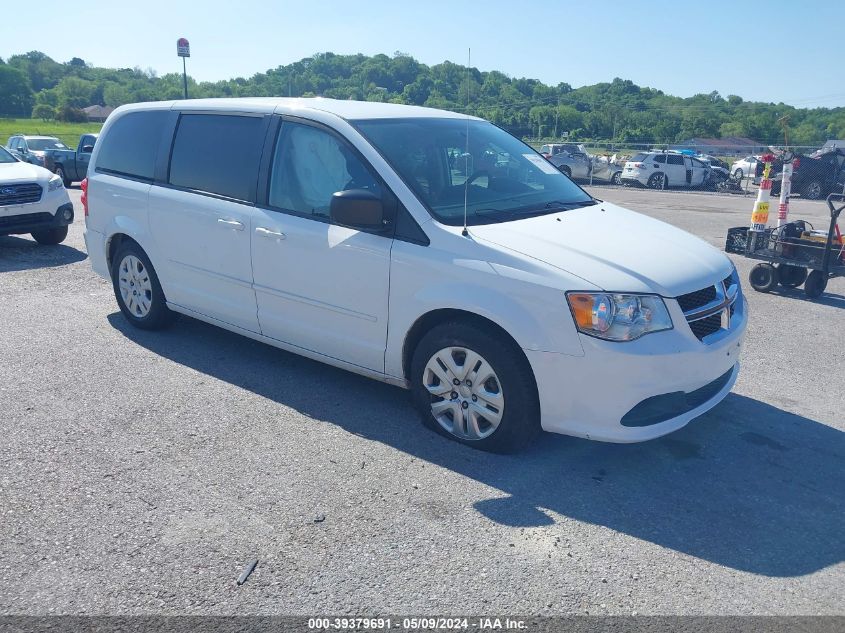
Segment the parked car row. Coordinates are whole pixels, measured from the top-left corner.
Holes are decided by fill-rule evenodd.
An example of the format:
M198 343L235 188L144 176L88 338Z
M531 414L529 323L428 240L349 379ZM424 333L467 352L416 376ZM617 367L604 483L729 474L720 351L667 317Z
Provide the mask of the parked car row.
M582 144L566 143L559 144L545 144L540 149L540 153L564 174L571 178L581 180L600 180L609 182L613 184L621 184L622 165L617 164L615 157L591 156Z
M76 151L70 149L61 141L55 137L22 135L15 135L9 138L6 148L22 160L45 168L58 175L62 180L65 187L70 187L73 182L79 182L85 178L89 161L98 137L97 133L88 133L81 136Z

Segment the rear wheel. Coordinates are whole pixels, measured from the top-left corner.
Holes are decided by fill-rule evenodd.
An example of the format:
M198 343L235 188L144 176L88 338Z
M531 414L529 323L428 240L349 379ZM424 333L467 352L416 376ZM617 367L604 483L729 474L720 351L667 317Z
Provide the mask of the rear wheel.
M119 248L112 265L112 278L114 292L120 309L129 322L135 327L152 330L167 327L174 321L177 314L168 309L165 298L155 271L145 252L135 242L123 242Z
M68 236L68 226L31 232L31 235L35 241L42 245L55 245L61 243Z
M738 167L733 173L733 177L735 180L740 181L743 179L744 174L742 169Z
M61 178L65 188L69 188L72 184L71 180L67 179L65 172L62 166L58 165L55 169L55 174Z
M803 190L803 197L812 200L817 200L823 197L823 186L820 180L813 180L806 184Z
M815 299L821 296L825 292L827 281L827 276L823 271L817 270L812 270L804 283L804 288L805 294L808 298Z
M540 431L540 413L536 387L531 368L520 349L498 334L466 322L449 322L434 328L423 337L415 350L411 365L411 375L413 399L426 425L449 438L472 447L495 452L513 452L527 445Z
M667 188L666 176L662 173L655 173L650 176L647 183L647 186L652 189L663 189Z
M782 286L790 288L796 288L805 282L808 274L807 269L799 266L794 266L785 264L781 264L776 267L778 281Z
M760 292L770 292L777 285L778 281L776 270L771 264L765 263L759 263L751 271L749 275L749 282L754 289Z

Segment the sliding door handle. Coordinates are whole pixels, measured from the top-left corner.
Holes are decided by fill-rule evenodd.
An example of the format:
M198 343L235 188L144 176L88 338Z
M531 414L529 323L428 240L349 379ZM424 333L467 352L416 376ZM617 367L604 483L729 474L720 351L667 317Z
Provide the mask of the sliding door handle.
M217 219L218 224L224 225L228 228L239 231L244 231L244 224L240 221L222 218Z
M275 231L262 227L258 227L255 231L260 236L269 238L273 238L277 240L282 240L286 238L286 236L284 233Z

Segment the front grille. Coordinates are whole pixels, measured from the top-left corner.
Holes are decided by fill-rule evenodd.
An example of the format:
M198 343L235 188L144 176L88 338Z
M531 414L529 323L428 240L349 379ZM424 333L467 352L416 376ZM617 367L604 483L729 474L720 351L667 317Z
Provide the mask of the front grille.
M38 213L23 214L8 216L0 216L0 229L6 229L13 228L17 226L22 226L53 222L54 216L49 213L42 212Z
M7 206L34 203L40 201L42 194L42 187L36 183L27 183L23 184L7 185L0 186L0 206Z
M702 319L695 321L689 323L690 328L695 336L700 340L701 340L707 336L716 332L721 328L721 312L717 312L717 313Z
M678 297L677 300L683 312L688 312L702 307L715 300L717 295L715 286L710 286Z

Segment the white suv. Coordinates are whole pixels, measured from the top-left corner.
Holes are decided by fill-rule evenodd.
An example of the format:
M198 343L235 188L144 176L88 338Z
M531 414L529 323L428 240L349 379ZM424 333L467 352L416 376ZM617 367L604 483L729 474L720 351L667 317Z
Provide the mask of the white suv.
M92 157L86 185L86 241L93 269L111 280L120 309L131 324L147 330L167 326L178 312L316 360L410 389L427 425L458 441L488 450L514 450L542 429L600 440L628 442L650 439L678 429L722 400L734 384L746 321L745 303L732 262L705 242L671 226L591 197L530 147L488 122L450 112L402 105L311 99L186 100L119 107L108 119Z
M30 233L38 243L46 245L58 244L66 238L69 224L73 222L74 214L73 207L61 178L44 168L21 161L4 148L0 147L0 236Z
M635 154L624 166L621 178L623 184L637 184L656 189L666 189L672 187L700 187L706 183L710 174L710 169L705 163L695 158L676 152L643 152Z

